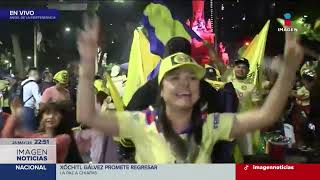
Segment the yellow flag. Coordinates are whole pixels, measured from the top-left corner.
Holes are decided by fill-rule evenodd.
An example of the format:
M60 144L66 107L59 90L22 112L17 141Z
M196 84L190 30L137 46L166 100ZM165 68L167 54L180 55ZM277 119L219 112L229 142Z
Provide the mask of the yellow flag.
M252 80L252 81L259 90L261 87L262 79L262 72L261 67L263 63L264 55L268 32L270 24L270 20L268 20L259 34L258 33L250 44L244 51L241 55L241 57L243 57L249 60L250 68L249 75L248 73L248 78Z
M123 101L125 105L127 105L131 99L131 98L138 88L142 86L147 80L147 78L150 73L156 66L160 59L159 55L155 55L150 52L150 44L147 38L142 31L142 28L137 28L134 32L133 42L132 42L129 60L128 69L128 76L124 92Z
M109 88L110 93L113 100L113 102L117 111L124 111L124 105L122 100L117 89L108 73L106 73L107 83L107 84Z

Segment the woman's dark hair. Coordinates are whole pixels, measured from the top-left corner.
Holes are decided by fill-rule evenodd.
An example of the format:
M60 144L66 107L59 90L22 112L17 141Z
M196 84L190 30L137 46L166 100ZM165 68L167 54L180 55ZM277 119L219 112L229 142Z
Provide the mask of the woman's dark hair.
M94 80L100 80L101 79L100 75L95 75Z
M166 114L166 106L163 98L159 94L158 96L157 105L156 107L158 112L158 116L160 124L160 126L165 138L171 145L172 149L179 158L183 160L187 160L188 156L190 157L188 164L194 162L198 154L198 151L197 153L192 155L190 152L191 148L189 143L192 141L196 141L195 142L198 147L201 143L202 137L202 125L203 127L202 113L200 107L200 103L199 99L198 101L193 107L193 108L190 127L191 127L190 132L192 133L188 133L188 142L186 142L177 134L173 128L171 123ZM162 89L162 82L160 86Z
M171 55L176 53L181 52L188 55L191 55L191 43L186 39L182 37L174 37L170 39L165 46L164 54L163 56L164 58Z
M96 95L96 100L98 104L102 105L104 101L108 96L104 91L98 91Z
M74 137L73 130L72 132L71 106L69 102L60 102L58 103L50 102L45 104L44 105L40 110L38 117L40 124L39 130L40 132L44 132L45 131L44 127L44 123L41 120L44 113L60 113L61 117L61 118L60 122L58 126L55 130L55 136L62 134L67 134L71 137L71 141L66 158L64 163L81 163L83 162L81 157L75 140Z
M44 71L42 74L42 80L45 80L50 74L50 72L48 71Z

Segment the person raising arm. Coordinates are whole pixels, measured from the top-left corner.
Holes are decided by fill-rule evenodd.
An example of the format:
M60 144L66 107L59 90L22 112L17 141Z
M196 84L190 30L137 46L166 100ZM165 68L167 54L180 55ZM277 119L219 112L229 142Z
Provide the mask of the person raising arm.
M78 38L78 49L80 56L79 82L78 86L77 103L77 121L79 122L98 129L101 130L109 135L118 135L118 127L115 113L111 112L105 113L96 112L95 105L94 88L93 84L95 73L95 67L94 60L96 55L96 51L98 47L99 21L98 17L94 17L90 23L89 21L89 17L85 16L84 19L84 30L79 33ZM100 120L104 119L105 121Z
M239 137L247 132L262 128L272 124L279 118L284 107L295 78L295 72L298 68L303 58L303 50L292 34L286 34L286 40L284 58L284 66L275 85L263 106L259 109L239 114L222 113L210 114L204 119L200 113L199 104L199 82L204 76L205 72L204 68L196 64L191 57L182 53L177 53L166 58L161 63L158 77L160 102L160 106L154 111L159 114L152 118L147 113L137 112L106 112L102 113L95 110L94 92L93 88L94 72L95 65L94 61L96 54L99 26L99 20L95 16L90 22L87 17L84 22L84 30L80 32L78 39L78 48L80 56L80 73L78 89L77 110L77 120L81 123L102 131L108 135L132 138L133 142L137 145L136 160L139 163L144 163L205 162L209 162L209 156L213 150L211 148L218 139L225 140ZM162 132L164 136L158 134ZM170 146L165 142L169 142Z
M303 48L297 43L297 39L293 33L287 32L284 50L284 63L275 84L263 105L259 109L247 112L237 115L237 119L234 123L232 131L230 136L237 137L247 132L266 127L276 122L282 113L295 81L296 76L295 74L303 60L304 55Z

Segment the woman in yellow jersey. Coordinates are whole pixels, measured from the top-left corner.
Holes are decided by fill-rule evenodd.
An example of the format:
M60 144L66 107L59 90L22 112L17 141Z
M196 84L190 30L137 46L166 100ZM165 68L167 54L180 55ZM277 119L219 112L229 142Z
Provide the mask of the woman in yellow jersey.
M136 149L136 154L135 159L137 163L209 163L213 145L219 140L229 140L242 135L247 132L267 126L274 123L280 115L284 107L293 82L295 78L295 72L298 68L303 58L304 53L301 47L297 43L295 37L291 34L287 34L286 41L284 58L285 64L273 89L264 104L260 109L240 114L233 114L229 113L203 115L198 104L199 96L199 80L203 78L205 72L204 68L196 64L192 58L182 53L176 53L162 60L159 71L158 78L158 82L160 86L159 105L156 111L152 108L145 112L109 112L101 113L95 111L94 93L92 83L94 79L95 60L99 30L99 20L95 17L91 22L85 21L85 30L80 33L78 39L78 48L81 59L81 68L78 88L77 111L77 119L78 121L94 128L99 129L109 135L124 137L129 138L134 142Z

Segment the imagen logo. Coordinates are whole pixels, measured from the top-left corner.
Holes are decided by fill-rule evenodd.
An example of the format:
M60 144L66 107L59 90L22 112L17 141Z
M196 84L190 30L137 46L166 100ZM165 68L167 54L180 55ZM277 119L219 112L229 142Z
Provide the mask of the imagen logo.
M278 28L278 31L281 32L297 32L298 30L297 28L293 28L291 27L292 23L291 19L292 17L293 16L289 13L286 13L283 15L284 19L284 27L280 28Z
M291 14L289 13L285 13L284 16L284 26L288 27L291 26Z

